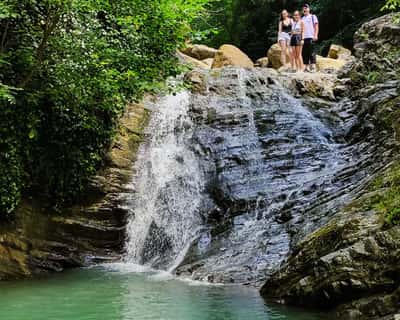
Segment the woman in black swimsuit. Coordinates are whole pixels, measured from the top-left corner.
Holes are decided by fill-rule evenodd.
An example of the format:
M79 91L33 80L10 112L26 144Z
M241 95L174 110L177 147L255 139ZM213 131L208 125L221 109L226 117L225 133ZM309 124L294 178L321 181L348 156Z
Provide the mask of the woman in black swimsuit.
M290 18L287 10L283 10L281 14L281 16L278 28L278 41L280 45L281 49L281 62L284 67L288 62L286 59L287 55L287 51L289 50L290 57L290 61L293 69L294 67L294 63L290 50L290 35L292 30L293 20Z

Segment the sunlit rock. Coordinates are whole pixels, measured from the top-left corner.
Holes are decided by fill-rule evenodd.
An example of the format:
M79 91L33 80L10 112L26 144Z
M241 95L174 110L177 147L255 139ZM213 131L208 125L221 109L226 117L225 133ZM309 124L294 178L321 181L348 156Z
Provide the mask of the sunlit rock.
M272 45L268 51L267 55L269 60L269 62L272 66L273 68L278 69L283 66L281 59L281 51L282 53L281 46L277 43L273 45ZM286 61L290 61L290 57L289 50L286 55Z
M250 68L254 67L254 65L250 58L246 54L236 47L232 45L222 45L219 49L215 56L213 65L212 66L213 69L217 68L221 68L227 66L232 66L246 68Z

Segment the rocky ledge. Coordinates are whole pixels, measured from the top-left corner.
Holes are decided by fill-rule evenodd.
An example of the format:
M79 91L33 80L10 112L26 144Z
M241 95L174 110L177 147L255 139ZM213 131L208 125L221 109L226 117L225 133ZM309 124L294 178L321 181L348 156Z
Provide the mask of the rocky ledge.
M286 263L268 279L260 291L264 297L284 303L333 309L341 319L400 319L400 231L398 211L399 203L399 163L398 152L393 155L392 163L385 168L371 173L372 181L364 187L358 196L323 226L307 236L293 247ZM400 99L399 62L400 26L394 24L393 15L388 15L364 24L355 37L355 52L357 59L341 71L342 81L347 83L348 95L355 104L364 129L357 133L354 129L349 133L352 141L357 141L368 131L375 131L374 136L387 137L381 142L392 140L398 145Z
M39 200L32 200L26 199L16 212L14 220L7 225L3 225L0 230L0 280L11 279L36 275L52 271L60 271L69 267L84 266L94 262L108 261L118 259L123 249L127 211L123 206L120 196L129 191L128 182L130 178L137 148L142 140L142 133L148 117L148 113L142 105L133 104L128 106L124 115L120 121L119 131L108 153L105 166L91 182L88 194L82 205L58 211L43 208Z

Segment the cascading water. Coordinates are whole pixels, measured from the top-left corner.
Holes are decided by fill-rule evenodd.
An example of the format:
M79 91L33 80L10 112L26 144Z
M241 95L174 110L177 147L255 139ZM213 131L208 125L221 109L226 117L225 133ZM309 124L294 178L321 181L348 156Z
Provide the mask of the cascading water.
M126 261L150 265L154 267L173 268L174 261L178 260L184 250L195 238L202 223L199 209L204 183L204 179L198 167L198 162L189 145L191 130L193 126L188 114L189 102L189 93L183 92L178 94L167 96L159 102L158 107L153 113L147 131L148 141L141 146L136 166L137 174L134 178L136 190L129 201L131 215L127 229L128 239Z
M345 104L316 111L301 100L295 98L278 83L280 79L271 77L268 71L256 70L248 71L230 68L221 70L215 77L212 72L207 75L207 94L182 92L174 96L168 96L158 101L148 129L148 140L141 148L136 168L137 176L133 179L136 189L129 203L132 212L128 227L127 260L191 276L199 280L261 284L269 274L275 271L287 256L292 245L327 220L331 214L350 199L367 178L365 172L370 171L369 144L347 145L343 132L356 123L356 114ZM329 123L329 113L335 113L336 120Z

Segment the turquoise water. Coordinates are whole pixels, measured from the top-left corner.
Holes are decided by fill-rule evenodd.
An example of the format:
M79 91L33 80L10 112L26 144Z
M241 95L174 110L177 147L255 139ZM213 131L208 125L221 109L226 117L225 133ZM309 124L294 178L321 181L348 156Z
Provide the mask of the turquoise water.
M207 285L203 283L176 279L167 274L150 272L137 266L120 264L110 266L76 270L40 279L0 283L0 319L9 320L146 320L259 320L273 320L277 319L298 320L309 320L326 319L326 315L308 313L294 309L288 309L280 306L266 305L254 289L236 286L229 286Z

